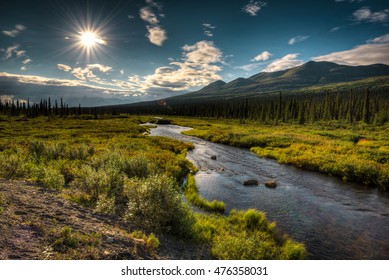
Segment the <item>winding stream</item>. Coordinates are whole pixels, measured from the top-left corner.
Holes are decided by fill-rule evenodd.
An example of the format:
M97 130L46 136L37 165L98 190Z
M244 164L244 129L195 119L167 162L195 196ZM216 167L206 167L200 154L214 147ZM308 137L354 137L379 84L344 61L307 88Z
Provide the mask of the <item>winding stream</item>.
M389 259L389 195L374 189L370 189L361 185L350 183L343 183L340 179L330 177L314 172L301 170L294 167L280 164L272 160L257 157L247 149L228 146L210 142L194 137L183 135L179 132L192 129L173 125L159 125L151 130L151 136L164 136L194 143L195 149L188 152L187 159L194 163L199 170L195 177L200 195L210 200L217 199L225 202L227 210L255 208L265 212L269 220L276 221L278 228L292 236L295 240L303 242L307 248L310 259ZM260 186L250 187L243 186L242 182L248 179L256 179L260 182ZM274 178L279 185L274 189L266 188L263 183ZM211 160L212 155L217 155L217 160Z

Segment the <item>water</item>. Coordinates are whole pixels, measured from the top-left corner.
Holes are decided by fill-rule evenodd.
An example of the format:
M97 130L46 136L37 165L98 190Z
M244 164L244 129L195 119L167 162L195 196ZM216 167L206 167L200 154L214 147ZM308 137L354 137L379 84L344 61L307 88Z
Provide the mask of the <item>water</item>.
M314 172L301 170L294 167L280 164L272 160L260 158L248 150L209 142L201 139L180 134L181 131L191 129L173 125L161 125L151 130L151 136L164 136L194 143L196 149L188 152L187 159L194 163L200 170L195 177L200 195L210 200L217 199L225 202L227 210L255 208L265 212L269 220L276 222L278 227L282 232L286 232L296 240L305 243L310 259L389 259L389 194L354 183L344 183L340 179L330 177ZM260 182L260 186L243 186L242 182L248 179L256 179ZM279 185L274 189L266 188L263 183L274 178ZM212 155L217 155L217 160L210 159Z

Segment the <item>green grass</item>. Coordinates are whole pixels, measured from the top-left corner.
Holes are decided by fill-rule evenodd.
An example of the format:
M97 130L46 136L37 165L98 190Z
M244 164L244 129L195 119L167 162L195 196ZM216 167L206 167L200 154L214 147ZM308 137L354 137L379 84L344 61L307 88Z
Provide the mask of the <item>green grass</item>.
M286 124L270 125L251 123L241 123L236 120L222 120L179 118L175 118L173 123L192 127L195 129L183 133L211 141L236 146L249 148L259 156L276 159L280 163L290 164L304 169L316 171L332 176L340 177L345 181L356 181L372 187L379 187L385 190L389 189L389 123L382 126L367 125L362 123L352 126L336 122L320 123L313 125L296 125Z
M208 212L212 212L219 213L223 214L225 210L225 206L224 202L214 200L211 202L207 200L200 196L199 197L198 191L194 177L192 174L188 174L188 180L184 190L184 194L188 201L190 202L197 207L204 210Z
M269 223L266 219L265 214L254 209L250 209L246 211L231 211L228 217L217 215L209 215L197 214L197 221L195 226L195 230L198 238L212 244L212 255L218 259L304 259L306 255L305 247L300 243L295 242L286 236L281 236L276 232L274 223Z
M227 217L220 215L195 215L181 198L182 192L179 186L190 173L197 169L185 158L186 151L193 148L193 144L162 137L146 137L147 128L138 125L150 118L133 116L128 117L95 119L51 118L42 117L33 119L0 116L0 178L11 179L25 179L36 182L85 207L92 207L96 211L114 215L130 226L132 231L136 229L149 234L145 237L151 250L155 250L159 245L159 241L153 233L172 234L176 237L208 244L212 249L213 256L220 259L249 258L286 258L301 258L305 256L305 249L301 244L293 242L290 237L279 237L273 224L267 222L263 214L259 212L233 212ZM78 252L85 251L84 258L98 256L94 253L93 244L101 241L98 235L87 235L75 232L70 228L65 227L52 232L53 242L52 246L59 258L82 258ZM210 202L198 196L197 190L193 176L189 175L189 181L185 193L189 201L206 210L218 213L224 212L224 203L216 201Z

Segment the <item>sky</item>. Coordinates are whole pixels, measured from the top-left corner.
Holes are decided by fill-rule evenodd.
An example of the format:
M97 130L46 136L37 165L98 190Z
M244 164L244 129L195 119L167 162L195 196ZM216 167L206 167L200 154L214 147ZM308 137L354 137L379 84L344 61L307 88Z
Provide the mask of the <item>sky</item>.
M309 61L329 61L346 65L366 65L378 63L389 64L389 2L385 0L319 0L315 1L249 0L126 0L88 0L39 0L29 1L14 0L2 2L0 12L0 100L16 99L37 102L42 98L62 99L71 106L95 106L130 103L149 100L161 99L197 90L217 80L231 81L239 77L249 77L262 71L273 72L297 66Z

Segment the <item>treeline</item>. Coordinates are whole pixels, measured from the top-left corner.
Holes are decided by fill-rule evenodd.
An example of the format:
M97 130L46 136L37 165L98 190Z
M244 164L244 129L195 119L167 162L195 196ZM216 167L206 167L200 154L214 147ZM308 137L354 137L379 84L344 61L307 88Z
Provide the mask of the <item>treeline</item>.
M61 100L52 102L50 98L40 100L40 102L21 101L17 100L0 101L0 114L14 116L36 117L41 116L75 116L88 115L96 117L100 115L136 114L141 115L172 115L196 117L229 118L268 123L284 122L289 123L314 123L320 121L339 121L352 124L362 121L366 123L379 125L389 121L389 88L360 88L354 89L322 92L286 93L279 92L274 94L252 98L237 98L233 100L215 101L202 100L194 102L189 100L172 101L168 100L125 105L98 107L70 107Z
M52 102L50 98L46 99L41 99L40 102L30 102L29 99L21 101L19 100L8 100L2 101L0 98L0 115L17 116L23 116L32 118L40 116L71 116L78 115L78 116L86 114L91 115L97 115L97 111L96 108L84 108L80 105L77 107L69 107L68 104L64 103L61 97L59 101L55 100Z
M155 105L127 106L120 106L116 107L117 113L175 115L197 117L226 118L231 118L245 120L250 120L268 123L281 122L302 123L313 123L319 121L330 121L335 120L350 123L355 123L361 121L366 123L383 124L389 120L389 90L381 88L373 89L366 88L364 89L350 89L346 91L337 91L314 93L302 93L296 94L280 92L271 96L256 98L243 98L231 101L207 102L204 99L202 102L194 103L169 104L168 100L161 105L161 102Z

